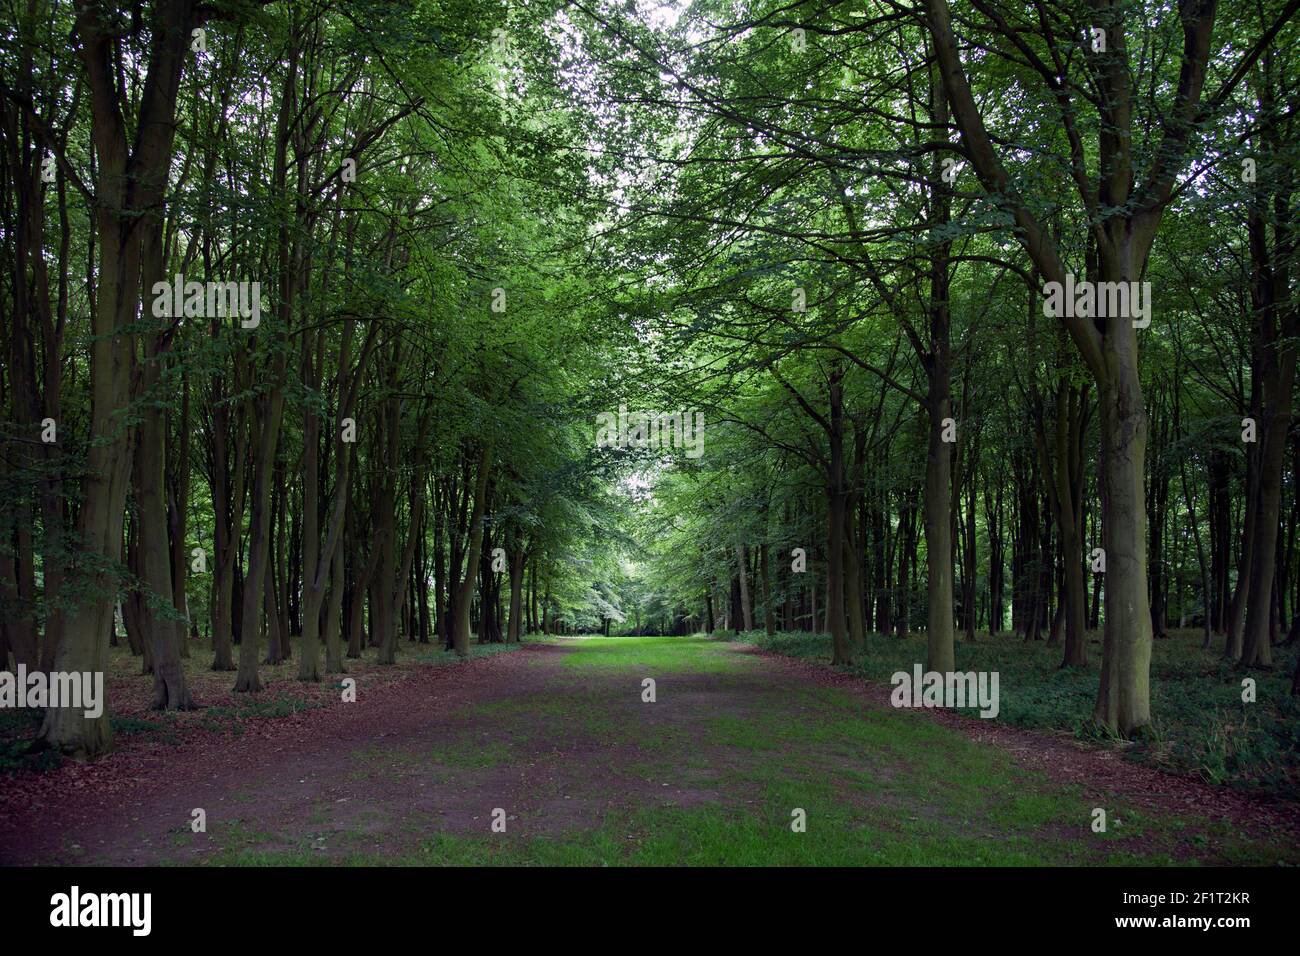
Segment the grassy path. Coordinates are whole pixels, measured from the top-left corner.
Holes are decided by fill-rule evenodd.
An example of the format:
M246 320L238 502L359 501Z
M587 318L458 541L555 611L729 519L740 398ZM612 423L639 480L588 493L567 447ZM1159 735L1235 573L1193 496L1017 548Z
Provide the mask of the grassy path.
M222 754L182 757L207 760L202 785L148 788L144 795L127 795L129 814L107 806L89 832L70 832L40 856L54 861L252 864L368 863L961 865L1296 862L1297 848L1212 821L1166 813L1144 813L1117 795L1102 796L1050 778L1007 751L919 713L883 708L850 688L827 686L748 647L698 638L586 638L539 643L473 666L473 680L431 685L423 697L374 701L361 719L263 761ZM194 835L186 824L192 805L207 808L208 832ZM1094 833L1091 824L1096 806L1107 809L1107 833ZM643 702L643 678L654 678L656 701ZM807 821L804 833L791 829L798 810ZM506 832L491 830L498 807Z

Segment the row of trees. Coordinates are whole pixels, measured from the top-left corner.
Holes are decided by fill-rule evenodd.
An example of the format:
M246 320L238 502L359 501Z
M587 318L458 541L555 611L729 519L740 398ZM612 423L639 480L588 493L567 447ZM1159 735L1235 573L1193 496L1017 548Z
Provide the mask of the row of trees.
M605 374L611 356L591 287L584 168L559 161L581 130L560 102L537 99L520 62L541 62L551 39L512 21L505 6L473 0L415 4L141 2L120 6L88 2L27 2L4 29L0 63L4 140L0 171L4 439L0 662L65 671L103 671L119 607L127 641L153 679L155 708L193 707L182 662L199 634L211 642L213 669L234 672L235 691L260 690L259 667L296 655L300 679L316 682L371 644L382 664L395 661L400 636L467 652L470 640L517 640L525 629L560 630L595 623L601 599L591 588L616 511L575 396ZM68 707L47 709L40 744L92 758L110 745L110 722Z
M887 2L830 6L694 3L674 25L640 23L608 6L583 6L612 46L604 94L649 135L671 115L682 123L645 164L627 218L655 222L659 239L647 247L629 224L629 250L647 249L643 267L673 275L676 294L641 301L664 312L659 328L691 370L661 400L702 406L715 424L701 468L687 463L662 486L650 517L666 604L691 622L819 627L832 633L836 662L851 663L864 630L925 628L930 670L953 669L956 634L1006 628L1061 641L1065 666L1087 665L1087 627L1103 629L1096 720L1127 735L1149 723L1152 640L1174 623L1199 623L1227 656L1247 667L1268 667L1297 610L1297 438L1292 422L1297 335L1292 184L1296 162L1293 4L976 3L956 13L945 0L915 6ZM1046 283L1153 289L1149 316L1044 311ZM806 549L809 571L791 570L793 547Z

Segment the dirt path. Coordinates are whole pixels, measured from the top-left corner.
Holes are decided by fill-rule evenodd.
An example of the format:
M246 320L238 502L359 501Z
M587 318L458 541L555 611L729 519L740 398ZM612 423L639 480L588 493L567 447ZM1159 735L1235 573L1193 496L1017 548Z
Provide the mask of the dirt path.
M281 832L289 838L311 829L309 822L331 803L333 823L342 831L367 828L361 817L390 810L389 802L412 801L417 809L452 794L451 788L430 787L399 772L376 787L370 773L363 788L357 767L379 762L388 750L395 765L424 745L440 741L450 749L461 741L452 716L476 702L504 699L533 687L564 649L539 643L514 653L469 662L454 668L432 668L371 694L360 693L356 702L310 712L297 721L265 720L260 729L198 748L177 747L132 786L109 793L81 787L30 814L14 808L0 824L0 863L86 863L116 865L198 860L232 839L238 842L244 835ZM190 825L194 808L207 813L207 833L194 833Z
M662 863L901 863L1276 862L1296 853L1294 839L1278 845L1276 819L1218 820L1154 797L1148 779L1126 793L1119 775L1084 780L1087 758L1049 759L1018 737L976 736L924 714L892 711L861 686L849 686L740 646L693 639L592 639L528 645L518 651L451 667L429 668L349 703L312 711L291 723L266 720L258 730L202 748L177 746L127 785L108 793L89 787L63 789L49 806L10 809L0 824L0 862L101 864L381 862ZM1100 805L1109 812L1107 833L1092 830L1093 810ZM206 812L206 833L190 829L195 808ZM655 679L655 702L643 700L645 677ZM506 832L491 828L497 809Z

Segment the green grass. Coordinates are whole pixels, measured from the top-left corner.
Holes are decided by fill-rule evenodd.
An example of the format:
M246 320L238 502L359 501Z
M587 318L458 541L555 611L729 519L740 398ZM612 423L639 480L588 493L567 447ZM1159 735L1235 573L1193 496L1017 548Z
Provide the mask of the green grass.
M1155 643L1151 676L1153 723L1145 740L1123 744L1123 756L1168 770L1196 775L1207 781L1300 800L1300 700L1288 694L1296 652L1275 648L1279 661L1272 672L1239 672L1215 651L1200 650L1200 632L1182 631ZM1100 740L1104 736L1091 721L1097 686L1100 645L1088 644L1091 667L1080 670L1060 670L1061 649L1010 637L981 638L974 644L959 639L955 649L958 670L999 671L1000 712L994 720L1025 728L1064 731L1081 738ZM926 660L924 634L906 640L869 634L863 654L850 671L866 679L888 686L892 674ZM769 638L763 632L749 632L740 638L782 655L830 664L830 636L822 634L782 633ZM1257 702L1248 704L1241 701L1243 676L1257 680Z
M641 670L645 676L656 677L666 673L685 672L701 674L733 672L745 666L747 662L709 637L696 635L691 637L594 637L569 642L576 648L562 659L565 667L596 671Z
M514 750L531 732L493 740L474 731L485 726L526 726L570 740L579 736L619 747L617 761L583 753L581 767L554 764L564 795L594 809L589 825L574 825L562 832L530 836L527 807L505 833L430 833L423 818L360 839L316 817L313 834L289 840L235 830L205 862L217 865L975 865L1097 865L1300 862L1300 848L1243 833L1219 821L1142 813L1119 798L1097 798L1017 764L1008 752L910 712L866 707L854 695L833 688L771 680L758 661L714 641L698 638L603 638L569 642L560 672L536 692L473 705L460 735L440 743L429 759L465 774L526 759ZM699 706L674 714L672 676L725 675L715 686L732 710ZM656 705L629 706L642 675L664 678ZM1092 810L1099 802L1108 813L1107 833L1092 832ZM806 811L806 832L791 830L792 810ZM693 795L688 805L671 805L673 792Z
M1093 834L1084 826L1050 836L1040 831L1040 823L1052 820L1061 810L1049 796L1017 796L1004 809L1018 816L1010 827L1001 831L980 825L959 826L893 808L867 814L848 807L831 786L786 780L769 786L759 806L738 811L720 807L650 809L610 815L599 828L556 836L521 838L510 834L477 836L434 834L398 851L351 848L342 853L322 853L308 837L289 847L268 847L277 840L269 835L232 840L204 862L209 865L407 865L750 866L771 865L874 866L1167 865L1185 861L1157 845L1148 847L1152 834L1135 812L1116 820L1108 834ZM1245 863L1262 863L1256 848L1221 833L1216 844L1227 859ZM796 806L806 812L807 831L796 833L790 828Z

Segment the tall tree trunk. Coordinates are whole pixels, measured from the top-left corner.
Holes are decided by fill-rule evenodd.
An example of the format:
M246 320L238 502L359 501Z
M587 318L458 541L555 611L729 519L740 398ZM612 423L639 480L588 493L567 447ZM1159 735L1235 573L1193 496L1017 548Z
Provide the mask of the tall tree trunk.
M259 674L259 648L270 556L273 470L283 406L283 390L278 388L257 403L261 412L254 419L262 422L254 462L253 496L248 549L248 565L244 580L239 662L234 691L239 692L257 692L263 689Z
M492 441L490 437L483 443L479 454L476 481L473 499L473 510L470 522L469 544L464 574L457 595L453 633L454 650L461 658L468 657L470 640L470 608L483 538L483 524L486 507L488 481L492 458Z
M929 349L921 354L927 377L926 407L929 418L929 430L926 473L925 522L927 554L927 670L940 673L955 671L953 577L953 548L951 518L952 441L946 439L952 418L949 290L950 286L949 253L952 242L941 240L934 245L930 254ZM932 231L946 235L950 220L951 192L943 180L940 153L934 152L931 171ZM932 71L930 117L937 128L947 128L949 121L948 101L938 71Z
M181 664L180 647L185 638L183 620L178 620L172 586L172 576L163 470L166 459L164 414L155 400L146 402L141 414L134 465L136 503L140 520L139 541L140 580L146 591L146 598L142 603L143 621L146 638L151 644L154 681L152 707L157 710L189 709L193 706ZM158 349L152 348L142 375L145 395L156 393L161 379L157 363L162 360Z
M1300 310L1291 303L1289 261L1294 243L1290 234L1291 194L1287 177L1272 187L1278 191L1270 211L1262 195L1257 195L1248 220L1252 268L1252 303L1255 313L1260 409L1258 421L1257 493L1251 551L1240 664L1247 667L1272 665L1270 638L1276 604L1274 595L1281 514L1282 480L1297 359L1297 338L1300 334ZM1266 222L1271 211L1278 255L1269 248ZM1271 89L1261 95L1261 108L1272 113Z
M743 623L743 630L747 632L753 630L753 620L752 607L750 599L747 569L747 549L742 544L737 544L736 548L741 616Z
M523 592L525 553L522 543L516 542L511 558L510 569L510 591L508 625L506 639L507 643L516 643L520 641L522 630Z
M100 557L100 568L89 573L82 603L68 614L65 632L54 658L55 671L104 672L116 589L111 569L120 562L125 501L131 461L131 430L127 424L135 354L130 327L136 321L141 295L142 244L147 232L159 231L175 128L176 99L194 12L192 0L152 6L147 76L135 113L139 120L134 136L127 130L124 110L115 83L121 64L115 25L102 20L111 14L102 6L83 0L77 4L77 35L91 93L91 136L98 165L95 218L99 240L98 286L92 311L90 439L76 532L84 552ZM47 707L38 740L40 744L80 758L94 758L112 745L108 708L92 719L79 706Z
M1098 384L1102 441L1102 539L1106 557L1103 650L1100 685L1094 715L1098 723L1126 735L1145 727L1150 721L1150 666L1152 627L1147 595L1144 466L1147 423L1138 369L1136 331L1123 320L1106 338L1106 363L1114 377ZM1103 272L1104 280L1129 282L1137 277L1130 268Z
M847 636L844 597L844 538L847 504L847 490L845 486L843 386L843 367L837 362L832 365L828 385L830 411L829 420L830 453L827 504L828 518L826 628L832 636L833 664L850 666L853 662L853 650Z

